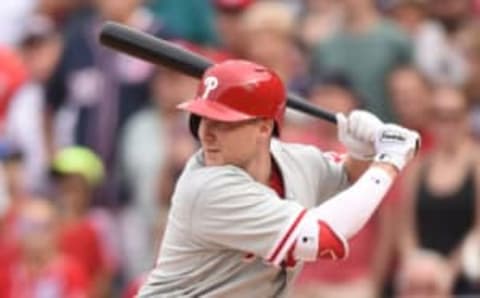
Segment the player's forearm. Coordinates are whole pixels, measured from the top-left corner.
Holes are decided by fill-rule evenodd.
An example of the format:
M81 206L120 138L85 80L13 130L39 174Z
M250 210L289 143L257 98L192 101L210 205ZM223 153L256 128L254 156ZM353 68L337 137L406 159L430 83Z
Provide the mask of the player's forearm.
M365 224L374 212L388 191L394 179L398 173L413 156L419 142L419 137L417 133L395 125L387 124L382 127L377 133L375 143L376 155L374 159L375 161L369 169L348 189L336 195L325 203L317 207L312 210L317 218L326 222L335 232L348 239L357 233Z
M374 158L375 161L357 181L347 189L337 194L329 200L319 206L309 210L300 225L297 238L288 255L295 259L300 259L308 261L326 256L334 259L347 257L348 253L348 245L345 240L355 235L366 223L375 211L389 190L395 177L398 173L412 157L419 139L417 133L392 124L386 124L376 132L375 143L376 154Z
M347 155L344 162L344 168L350 184L351 184L357 181L369 167L372 163L370 160L362 160L356 159L349 155Z
M348 239L357 233L365 224L377 208L388 191L394 179L397 174L397 170L391 165L382 163L374 163L351 187L336 195L332 198L321 205L311 210L316 217L324 221L334 230L342 236Z
M353 185L346 190L336 195L321 205L309 210L301 224L298 233L297 240L288 252L287 263L292 259L308 261L313 261L319 258L337 259L347 257L348 253L348 244L345 240L356 234L365 224L374 212L391 186L393 178L396 176L396 170L391 166L380 163L374 163Z

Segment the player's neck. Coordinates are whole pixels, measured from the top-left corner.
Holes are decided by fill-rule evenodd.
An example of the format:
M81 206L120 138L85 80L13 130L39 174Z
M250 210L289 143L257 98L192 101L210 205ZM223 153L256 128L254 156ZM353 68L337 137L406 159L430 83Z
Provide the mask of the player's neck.
M243 169L252 176L254 180L263 184L268 185L271 172L272 164L269 150L264 150L259 154L255 155L255 158L250 161Z

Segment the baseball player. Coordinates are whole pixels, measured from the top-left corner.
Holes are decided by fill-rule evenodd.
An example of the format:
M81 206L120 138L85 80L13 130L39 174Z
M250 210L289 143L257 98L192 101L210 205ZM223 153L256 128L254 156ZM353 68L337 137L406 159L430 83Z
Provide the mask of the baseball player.
M346 258L348 254L348 239L355 235L367 221L381 201L395 178L411 157L419 138L417 133L393 124L384 124L371 113L356 110L349 115L338 114L338 136L349 151L343 162L339 162L311 146L284 143L275 138L280 132L286 104L284 86L276 74L262 66L247 61L231 60L211 66L204 74L195 99L181 104L179 108L191 112L190 125L193 135L200 141L201 149L191 157L178 181L174 192L166 230L157 263L139 292L139 297L280 297L286 296L292 281L304 261L314 261L321 258L334 260Z

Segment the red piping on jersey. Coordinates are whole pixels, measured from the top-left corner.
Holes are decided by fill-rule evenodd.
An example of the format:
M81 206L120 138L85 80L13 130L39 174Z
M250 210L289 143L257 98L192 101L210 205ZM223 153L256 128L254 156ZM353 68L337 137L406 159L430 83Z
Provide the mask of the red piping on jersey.
M270 177L268 184L277 194L281 199L285 198L285 189L282 174L277 164L273 158L272 159L272 169Z
M342 240L325 221L318 221L319 229L318 246L317 255L317 259L325 259L332 260L345 259L347 255L348 248L344 245L346 245ZM288 251L285 261L286 267L294 267L297 261L294 256L295 246L296 248L296 241Z
M288 239L294 230L306 213L306 209L302 210L295 220L281 240L279 244L275 249L272 255L271 256L267 261L271 263L272 263L280 252L282 247L286 244L285 243Z

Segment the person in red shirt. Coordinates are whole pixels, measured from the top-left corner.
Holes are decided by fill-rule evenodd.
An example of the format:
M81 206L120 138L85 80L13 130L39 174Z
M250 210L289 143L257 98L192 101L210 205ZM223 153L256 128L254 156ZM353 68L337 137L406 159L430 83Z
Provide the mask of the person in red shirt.
M18 214L24 203L29 201L31 198L25 187L24 162L22 154L13 144L7 141L0 141L0 262L2 268L6 268L10 264L19 257L19 235L17 227L18 218Z
M15 218L11 212L9 212L0 216L0 265L1 263L0 272L0 281L5 280L4 279L4 276L8 275L8 271L18 257L19 253L18 240L14 232L14 228ZM1 281L0 283L0 289L2 287ZM0 298L4 296L0 295Z
M0 265L1 263L0 272L1 276L12 265L19 255L19 251L18 236L15 230L15 225L17 221L17 217L10 207L8 211L0 217Z
M256 1L254 0L214 0L213 3L215 10L215 25L219 38L220 46L225 53L228 53L229 58L245 58L245 44L243 36L243 24L242 19L246 10Z
M393 71L388 78L388 87L390 98L399 122L403 125L408 128L417 130L420 134L422 138L421 154L429 154L436 144L430 127L432 120L431 116L432 102L432 88L431 84L426 76L413 66L402 66Z
M57 230L58 226L57 215L53 206L45 199L38 198L26 202L19 211L17 225L19 233L20 253L18 259L12 260L12 264L0 271L0 297L9 298L35 298L39 297L60 298L82 298L88 296L88 282L82 267L74 260L62 254L57 248Z
M53 161L51 170L55 178L58 204L62 212L60 217L61 225L59 233L59 245L62 252L78 261L89 276L91 287L89 297L103 297L109 292L113 273L102 242L102 236L90 214L92 210L90 205L92 193L103 177L103 164L96 154L84 147L67 147L56 154Z
M305 264L297 279L294 294L295 298L310 297L375 297L379 292L387 269L390 256L392 237L388 234L393 224L390 220L391 214L392 200L387 197L365 226L353 239L349 240L350 254L349 258L340 262L332 262L321 260ZM353 90L351 81L340 72L329 72L312 80L308 97L310 102L329 111L348 114L354 110L360 108L359 95ZM329 157L338 162L342 160L346 151L344 145L338 140L336 127L330 123L312 118L296 124L291 122L284 126L282 137L286 141L310 144L330 153Z
M352 83L340 72L331 72L311 79L308 95L308 101L317 106L328 111L347 114L356 109L361 108L356 94L352 88ZM301 114L292 112L290 115L287 111L286 120L282 133L282 140L289 142L298 142L315 146L323 150L341 153L345 153L345 147L338 141L337 130L336 126L332 125L331 123Z
M7 114L11 101L14 97L14 95L22 84L27 80L27 72L25 66L17 52L3 46L0 46L0 130L3 131Z

